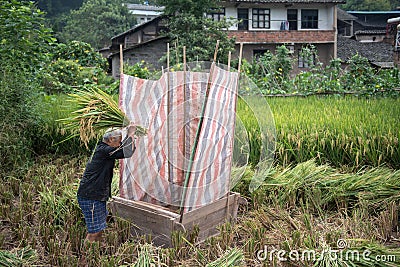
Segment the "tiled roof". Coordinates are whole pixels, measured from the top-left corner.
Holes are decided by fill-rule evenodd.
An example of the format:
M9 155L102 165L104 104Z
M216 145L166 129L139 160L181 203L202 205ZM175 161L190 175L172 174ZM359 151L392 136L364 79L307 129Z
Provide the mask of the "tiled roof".
M357 53L362 56L366 58L371 62L393 62L393 46L389 44L382 42L361 43L353 39L346 38L344 37L338 36L337 44L338 50L336 55L344 61L348 61L351 57Z
M328 3L341 4L347 2L344 0L228 0L224 1L221 2L225 2L242 3Z
M386 34L386 30L359 30L355 32L355 35L375 35L379 34L384 35Z
M160 20L165 18L167 17L163 15L159 15L152 20L150 20L141 24L137 25L130 29L111 38L111 40L112 40L123 37L127 34L130 33L134 32L140 29L141 28L145 27L146 25L153 24L157 22L157 20Z
M355 16L350 14L344 10L343 10L339 8L337 8L337 15L338 19L343 21L344 20L355 20L358 18Z
M137 10L154 11L163 11L164 9L164 7L155 6L139 4L126 4L127 8L130 10Z

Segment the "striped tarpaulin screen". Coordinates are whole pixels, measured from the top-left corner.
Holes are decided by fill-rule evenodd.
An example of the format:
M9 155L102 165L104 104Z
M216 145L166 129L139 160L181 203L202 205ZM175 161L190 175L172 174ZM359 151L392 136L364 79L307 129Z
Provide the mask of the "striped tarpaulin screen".
M209 73L188 71L166 72L158 81L142 79L126 75L121 76L119 105L130 121L148 128L148 134L137 141L135 154L131 157L120 161L120 196L127 199L144 201L164 205L180 206L181 202L184 181L188 168L190 155L194 145L194 141L198 127L207 87L209 92L199 139L189 178L189 182L185 202L186 210L205 205L212 202L227 193L230 174L235 120L236 90L238 74L224 70L215 66L211 72L211 79Z

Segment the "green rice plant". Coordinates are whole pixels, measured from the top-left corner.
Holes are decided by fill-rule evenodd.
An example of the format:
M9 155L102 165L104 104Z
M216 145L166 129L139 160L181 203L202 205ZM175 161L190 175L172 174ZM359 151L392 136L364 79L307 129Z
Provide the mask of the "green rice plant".
M8 251L0 250L0 266L8 267L27 266L31 265L35 263L37 259L37 252L29 247L25 247L21 249L15 249L11 251Z
M400 115L400 98L375 98L333 97L281 98L266 98L273 113L276 129L277 146L275 152L275 161L284 166L303 162L315 158L319 164L328 163L336 167L346 167L353 171L366 166L378 166L385 165L396 169L400 168L400 148L399 144L400 134L400 123L398 119ZM260 106L253 113L269 115L269 106L263 110L262 100L258 97L246 97L245 101L253 106ZM257 147L257 124L253 123L251 119L247 121L246 115L242 115L246 129L252 129L255 135L249 142ZM238 114L249 113L244 106L238 104Z
M207 264L206 267L227 267L242 266L243 257L244 257L242 250L241 250L237 248L231 248L226 251L223 255L216 260Z
M35 128L33 143L35 152L42 155L47 153L76 155L86 152L82 147L78 136L70 138L66 141L64 141L70 133L65 131L63 124L58 120L68 117L76 108L73 103L66 101L70 98L65 94L58 95L44 95L39 97L40 105L36 107L35 113L40 114L40 127Z
M141 267L162 266L169 266L164 263L161 263L161 257L159 253L159 249L158 249L154 247L150 244L142 244L138 246L138 257L137 261L131 266L137 267Z

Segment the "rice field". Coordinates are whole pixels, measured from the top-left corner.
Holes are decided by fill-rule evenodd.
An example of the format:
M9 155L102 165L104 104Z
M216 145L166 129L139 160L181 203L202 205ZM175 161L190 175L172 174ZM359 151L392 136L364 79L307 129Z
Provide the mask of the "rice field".
M86 247L82 241L86 234L82 215L78 206L75 195L88 155L79 153L71 155L49 155L38 156L35 162L23 172L11 172L0 178L0 266L78 266L80 258L84 252L88 266L324 266L400 266L400 239L398 220L398 208L400 199L399 144L399 99L383 98L333 97L285 98L267 98L268 108L261 99L250 97L239 102L238 112L244 126L249 132L251 159L257 161L257 147L262 137L260 130L271 124L272 118L262 115L272 113L276 131L276 151L273 168L266 170L260 169L255 171L251 164L246 168L243 178L233 190L239 191L248 203L240 205L237 224L225 223L219 227L219 235L210 238L201 244L196 244L196 232L189 235L174 232L172 248L157 247L148 242L148 238L133 236L130 230L132 223L119 218L110 216L105 234L105 244ZM50 118L58 119L66 114L58 110L65 97L52 98L44 107L49 117L49 136L58 133L55 139L59 140L61 135L58 123ZM259 189L250 194L247 186L254 175L263 176L263 182ZM298 258L294 253L313 252L314 259ZM113 180L113 194L118 194L118 179ZM355 252L362 253L368 252L368 257L354 258ZM339 250L342 255L353 255L353 257L336 257ZM76 145L76 140L71 139L62 145L68 147L69 141ZM257 120L261 127L252 126ZM119 175L116 168L115 178ZM344 242L346 246L338 247Z
M266 102L261 97L248 97L239 103L238 114L250 123L245 128L249 130L257 129L256 121L248 118L248 113L242 113L246 106L257 107L254 113L259 114L269 114L269 108L271 109L276 129L276 141L275 160L278 165L286 166L314 159L321 164L328 163L338 168L347 167L354 170L368 166L386 166L396 169L400 169L400 98L388 98L324 97L313 96L305 98L294 97L290 98L267 98L268 107L264 107ZM267 124L271 124L270 118L264 117ZM262 115L256 117L263 119ZM259 124L263 124L262 120Z

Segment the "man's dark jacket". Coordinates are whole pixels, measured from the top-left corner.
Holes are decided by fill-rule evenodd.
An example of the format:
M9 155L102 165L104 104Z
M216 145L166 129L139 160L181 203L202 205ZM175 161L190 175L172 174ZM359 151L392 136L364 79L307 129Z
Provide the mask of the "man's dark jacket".
M113 171L115 164L115 160L125 158L131 157L136 147L132 146L132 138L128 138L124 140L122 145L123 149L120 149L112 147L103 142L101 142L96 146L94 154L87 164L77 192L78 197L92 200L107 201L111 196L111 184L113 175Z

